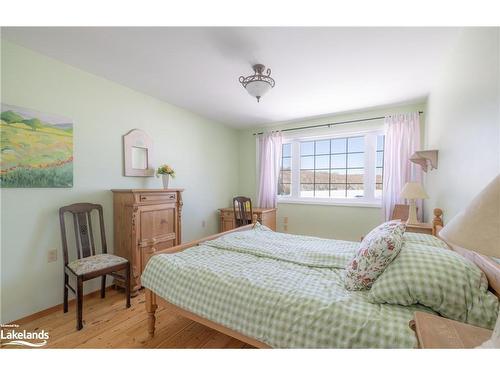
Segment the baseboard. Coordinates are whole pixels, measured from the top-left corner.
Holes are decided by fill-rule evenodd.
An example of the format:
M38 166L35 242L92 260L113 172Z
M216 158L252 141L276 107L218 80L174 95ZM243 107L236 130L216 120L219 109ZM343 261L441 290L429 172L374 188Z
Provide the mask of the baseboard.
M51 307L35 313L16 320L7 324L15 324L20 325L25 324L33 320L37 319L55 312L59 310L63 311L63 303ZM100 289L90 292L84 295L84 297L89 297L100 294ZM73 298L68 301L70 306L74 305L76 302L76 298ZM105 288L107 291L116 288L112 285Z

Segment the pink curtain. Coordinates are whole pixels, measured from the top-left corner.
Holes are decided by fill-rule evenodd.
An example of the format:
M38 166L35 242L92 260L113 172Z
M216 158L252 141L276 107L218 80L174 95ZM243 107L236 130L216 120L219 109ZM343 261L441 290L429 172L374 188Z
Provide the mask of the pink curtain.
M282 148L282 137L281 132L273 132L260 135L258 139L259 151L259 171L258 176L259 176L258 199L257 197L258 207L267 208L273 208L277 207L277 201L279 170Z
M411 181L422 182L422 171L420 166L408 160L414 152L420 150L420 129L419 112L414 113L400 114L385 117L385 139L383 183L383 212L385 220L390 220L391 215L395 204L404 204L404 200L400 196L401 191L406 183ZM417 200L418 218L422 222L422 200Z

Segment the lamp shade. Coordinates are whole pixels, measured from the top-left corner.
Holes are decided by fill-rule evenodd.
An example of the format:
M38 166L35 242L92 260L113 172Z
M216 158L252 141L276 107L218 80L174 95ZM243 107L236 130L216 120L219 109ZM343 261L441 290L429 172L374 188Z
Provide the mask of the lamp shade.
M440 231L439 235L445 240L455 245L478 252L484 255L495 257L500 257L500 174L495 179L488 184L469 204L464 210L460 212Z
M270 84L269 83L265 81L261 81L258 80L256 81L249 82L246 86L246 89L248 93L252 96L260 99L263 96L272 88Z
M401 197L407 199L424 199L429 198L427 194L420 183L418 182L410 182L406 183L401 192Z

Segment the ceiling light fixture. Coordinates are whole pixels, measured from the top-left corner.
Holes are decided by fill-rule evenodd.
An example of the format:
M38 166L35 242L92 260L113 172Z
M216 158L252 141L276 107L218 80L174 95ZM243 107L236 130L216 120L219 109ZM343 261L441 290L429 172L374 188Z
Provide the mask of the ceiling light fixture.
M252 66L255 74L247 77L241 76L239 77L239 81L247 91L250 95L256 97L257 101L260 102L260 98L272 88L275 86L275 82L273 78L270 77L271 69L267 69L264 75L265 66L262 64L256 64Z

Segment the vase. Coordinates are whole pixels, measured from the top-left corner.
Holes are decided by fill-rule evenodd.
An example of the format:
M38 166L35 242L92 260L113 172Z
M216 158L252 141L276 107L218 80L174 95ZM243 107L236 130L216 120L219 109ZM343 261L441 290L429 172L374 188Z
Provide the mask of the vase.
M163 174L162 177L163 188L166 189L168 188L169 180L169 175L167 174Z

